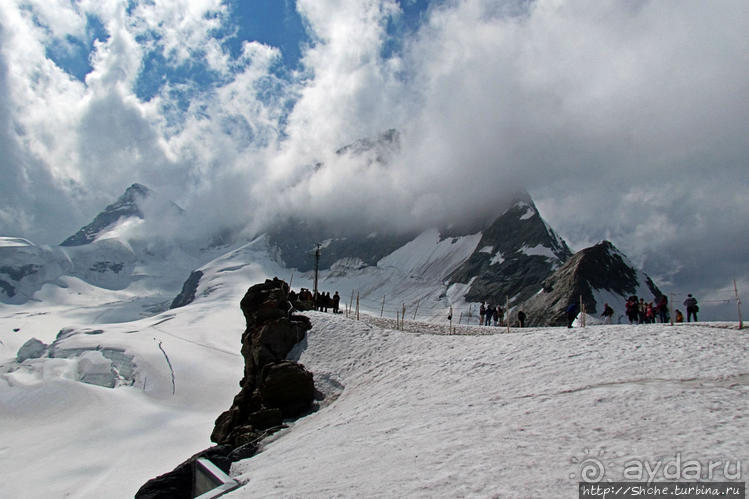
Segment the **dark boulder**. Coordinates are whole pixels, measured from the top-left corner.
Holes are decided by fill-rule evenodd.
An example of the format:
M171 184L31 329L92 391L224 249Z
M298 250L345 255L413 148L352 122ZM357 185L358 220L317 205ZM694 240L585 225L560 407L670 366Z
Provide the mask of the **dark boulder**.
M316 393L312 374L300 364L286 359L292 349L304 339L312 324L307 317L292 315L288 284L276 278L249 288L240 303L246 322L246 328L242 336L241 352L245 360L244 375L240 383L240 391L234 398L231 407L216 418L211 440L219 445L194 456L171 472L153 479L144 485L135 497L142 498L170 498L191 497L193 463L199 457L207 457L227 473L231 462L251 457L258 450L260 441L266 436L283 427L284 419L298 417L310 410Z
M229 446L219 445L204 450L194 455L169 472L154 478L145 483L136 493L134 497L138 499L193 499L193 479L195 462L201 457L209 460L225 473L229 473L231 462L229 456L233 449Z
M284 361L278 363L266 365L263 369L261 376L262 382L259 388L265 405L280 409L284 418L298 417L309 410L315 397L315 390L312 373L305 369L301 364L290 361Z

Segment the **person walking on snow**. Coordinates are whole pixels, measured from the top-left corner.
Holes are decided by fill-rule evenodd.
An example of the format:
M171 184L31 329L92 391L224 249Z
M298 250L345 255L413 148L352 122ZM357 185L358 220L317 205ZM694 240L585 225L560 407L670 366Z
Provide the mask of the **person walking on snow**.
M486 313L486 308L484 303L482 300L479 312L480 316L480 321L479 325L483 325L484 324L484 320Z
M601 315L604 319L604 324L609 324L611 323L614 312L614 310L606 303L604 304L604 309Z
M686 308L687 314L687 322L691 322L691 317L693 317L695 322L697 322L697 313L699 309L696 298L693 297L692 294L688 294L687 298L683 303Z
M573 302L567 307L566 312L567 316L568 328L573 328L573 323L577 316L579 311L579 307L577 303Z

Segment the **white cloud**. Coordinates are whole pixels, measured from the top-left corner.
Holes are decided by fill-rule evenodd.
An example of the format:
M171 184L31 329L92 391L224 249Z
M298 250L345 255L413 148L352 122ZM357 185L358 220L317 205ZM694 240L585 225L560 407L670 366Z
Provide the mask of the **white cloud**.
M749 205L746 201L749 115L749 4L743 2L657 1L505 2L470 0L443 3L429 10L425 24L393 54L386 51L388 18L399 14L394 0L298 0L297 5L313 42L303 50L301 71L284 80L274 74L281 55L277 48L250 41L234 59L214 36L231 22L227 5L217 0L134 3L129 9L120 1L22 2L14 0L0 4L0 52L5 73L0 79L0 97L5 117L0 143L8 152L2 162L4 201L0 201L0 229L21 234L32 227L43 242L55 242L76 229L133 181L144 182L197 213L205 226L224 220L257 224L283 208L303 208L327 216L356 214L356 224L423 225L492 211L505 191L527 185L548 221L577 247L608 237L633 258L673 282L709 278L704 270L711 254L721 251L720 280L731 271L746 277L745 259L730 243L749 244L746 233L728 219L747 220ZM84 84L47 59L46 46L57 38L85 36L87 14L100 18L110 37L96 43ZM156 83L147 103L137 96L136 88L152 52L161 54L168 69L195 64L214 76L209 85L183 78ZM389 164L335 153L338 148L363 137L373 137L391 127L401 131L400 150ZM38 205L40 187L49 193L46 204Z

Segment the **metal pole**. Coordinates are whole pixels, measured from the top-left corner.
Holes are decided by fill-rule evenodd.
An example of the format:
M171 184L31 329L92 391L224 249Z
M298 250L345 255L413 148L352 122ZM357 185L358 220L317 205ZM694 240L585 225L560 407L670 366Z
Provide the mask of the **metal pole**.
M321 244L317 243L315 254L314 267L314 287L313 285L314 290L313 294L314 302L314 307L317 311L318 302L317 304L318 298L318 277L319 267L320 249L320 245Z
M384 309L385 300L385 296L384 294L383 298L381 310L381 314L380 317L383 317Z
M510 323L509 300L509 296L506 296L505 318L507 329L507 333L510 333Z
M670 325L672 326L674 325L673 302L674 296L673 298L673 293L670 294L669 303L669 307Z
M736 280L733 281L734 285L735 294L737 305L738 316L739 322L739 329L743 329L743 324L741 308L741 301L739 297L737 287Z
M413 316L413 319L415 322L417 314L420 301L421 300L417 300L417 302Z

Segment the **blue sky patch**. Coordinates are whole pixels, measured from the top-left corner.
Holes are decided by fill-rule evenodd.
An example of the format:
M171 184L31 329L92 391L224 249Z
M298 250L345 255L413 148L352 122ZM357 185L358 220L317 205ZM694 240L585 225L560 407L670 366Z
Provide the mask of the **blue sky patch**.
M110 37L102 22L95 16L87 15L87 20L84 40L69 35L62 39L54 39L50 45L46 47L46 56L67 73L82 82L85 81L85 76L93 69L90 63L90 57L96 41L105 41Z

